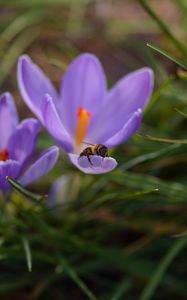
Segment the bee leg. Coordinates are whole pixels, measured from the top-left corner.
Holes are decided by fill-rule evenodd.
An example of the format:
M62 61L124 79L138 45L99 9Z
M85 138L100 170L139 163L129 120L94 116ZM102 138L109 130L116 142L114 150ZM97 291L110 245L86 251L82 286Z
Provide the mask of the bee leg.
M93 167L93 164L92 163L89 155L87 155L87 157L89 162Z

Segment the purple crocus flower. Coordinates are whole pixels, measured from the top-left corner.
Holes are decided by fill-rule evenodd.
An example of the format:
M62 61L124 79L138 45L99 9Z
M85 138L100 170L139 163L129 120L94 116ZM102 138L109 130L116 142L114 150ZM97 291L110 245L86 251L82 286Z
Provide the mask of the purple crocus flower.
M52 136L63 148L67 152L72 163L83 172L96 174L108 172L115 168L117 164L116 160L110 157L103 158L97 155L91 155L90 157L80 156L80 152L89 146L85 144L102 144L110 148L122 143L130 138L130 136L139 128L142 118L142 111L149 100L153 89L153 73L151 69L146 67L131 73L124 77L107 93L106 77L99 61L94 55L85 53L81 55L72 62L64 75L59 95L50 81L44 74L40 68L32 62L30 58L26 55L21 56L18 63L18 81L21 93L25 102L29 107L37 116Z
M29 184L45 174L53 167L57 160L59 152L58 147L54 146L49 148L49 149L41 154L36 160L31 162L31 158L34 151L38 135L40 131L40 123L36 119L32 118L27 119L23 120L19 125L18 122L18 117L15 105L12 97L10 93L6 92L0 96L0 126L1 130L0 135L0 192L5 192L11 188L11 187L6 178L7 175L18 181L23 185Z
M54 208L57 205L66 201L64 200L67 199L67 193L68 195L68 200L69 202L70 194L70 186L66 187L68 188L66 190L65 188L69 180L70 181L71 179L71 189L72 187L72 180L71 176L66 175L62 175L62 176L54 181L49 191L47 206L50 208Z

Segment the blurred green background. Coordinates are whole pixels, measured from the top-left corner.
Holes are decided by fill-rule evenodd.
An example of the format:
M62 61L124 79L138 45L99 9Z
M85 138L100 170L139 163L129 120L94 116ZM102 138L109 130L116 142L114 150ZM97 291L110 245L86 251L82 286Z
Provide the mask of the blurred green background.
M65 183L54 200L57 205L50 209L46 208L47 199L36 202L14 190L9 202L5 206L2 198L0 202L0 300L54 300L82 300L86 299L97 300L168 300L172 299L183 300L187 299L187 127L187 74L184 69L187 62L187 0L181 0L31 0L0 0L0 83L1 93L7 90L14 94L21 119L31 115L19 95L16 79L16 67L18 56L26 52L43 69L57 87L68 64L81 52L90 52L96 54L103 64L110 86L127 73L143 66L152 67L155 73L155 90L149 105L146 110L141 128L128 142L113 150L111 155L119 161L119 167L111 173L95 176L83 174L73 167L62 152L59 161L51 173L29 188L29 190L42 195L49 193L50 187L57 178L64 175ZM39 150L53 144L52 139L43 131L38 146ZM171 60L147 46L147 42L156 45L171 55ZM179 59L184 68L179 67L172 59Z

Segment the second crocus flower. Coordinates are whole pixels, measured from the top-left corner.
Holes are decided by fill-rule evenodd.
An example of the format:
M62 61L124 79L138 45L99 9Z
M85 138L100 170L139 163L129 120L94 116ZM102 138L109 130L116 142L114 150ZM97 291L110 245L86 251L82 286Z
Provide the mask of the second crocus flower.
M0 96L0 169L0 193L6 193L11 187L6 178L6 176L10 176L11 178L15 179L25 186L38 179L52 169L58 158L59 152L58 147L55 146L51 147L44 152L34 161L32 159L35 149L38 136L40 132L40 124L35 118L28 118L19 123L17 111L11 94L7 92Z
M80 157L80 152L87 147L86 145L102 144L109 148L124 142L137 130L141 123L142 117L142 112L149 100L153 89L153 73L151 69L146 67L131 73L127 75L117 82L111 90L107 91L106 77L99 61L94 55L85 53L81 55L72 62L65 73L60 88L60 94L58 94L52 84L39 67L32 62L30 58L26 55L21 56L18 63L18 80L20 91L25 102L37 116L48 131L53 137L63 148L67 152L72 163L85 173L91 173L96 174L108 172L115 168L117 164L116 160L110 157L102 157L98 155L91 155L89 159L85 156Z

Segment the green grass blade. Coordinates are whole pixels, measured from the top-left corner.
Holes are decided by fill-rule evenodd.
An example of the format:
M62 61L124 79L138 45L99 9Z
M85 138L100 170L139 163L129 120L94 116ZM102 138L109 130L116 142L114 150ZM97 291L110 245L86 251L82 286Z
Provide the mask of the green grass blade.
M121 284L117 285L117 287L115 291L110 300L118 300L122 299L122 297L127 290L132 287L132 280L130 279L124 278L126 279L121 282L119 283Z
M187 114L178 109L175 108L176 111L182 116L186 118L187 118Z
M147 43L147 46L159 53L166 57L167 58L181 67L186 70L187 70L187 64L184 63L178 59L174 57L164 50L163 50L158 47L153 45L154 44Z
M167 154L172 151L181 146L179 145L181 144L175 144L166 147L160 150L153 152L142 155L134 158L130 160L124 164L119 167L122 170L127 170L141 163L157 158L165 154Z
M14 188L22 194L33 201L38 203L39 202L40 202L45 198L47 197L44 195L39 195L31 192L26 189L17 182L10 177L8 175L6 178L8 181L13 187Z
M172 246L169 251L163 259L159 265L157 269L151 278L147 285L143 291L141 297L140 295L140 300L150 300L153 295L157 287L162 279L164 274L174 259L185 246L186 246L187 242L187 236L186 236L177 240Z
M159 191L159 189L157 188L153 188L151 189L140 191L129 193L117 193L119 192L111 193L107 193L98 198L92 203L91 204L86 206L85 208L88 212L88 209L93 209L94 207L98 207L103 205L111 201L114 201L114 199L122 200L123 201L133 199L135 198L136 200L139 196L140 197L154 193L158 193ZM116 203L116 200L115 201Z
M184 45L180 43L180 42L172 33L168 27L159 17L148 4L147 1L143 0L138 0L138 1L149 15L151 16L153 20L155 20L158 25L162 31L171 41L176 48L185 56L187 56L187 50Z
M33 27L26 30L19 35L12 43L7 51L1 58L2 63L1 61L0 67L1 71L0 76L0 85L2 85L4 81L9 74L12 68L16 62L18 58L25 50L36 38L39 34L40 33L40 29L35 27Z
M35 24L40 23L43 19L45 15L45 11L35 10L37 11L30 11L21 15L20 15L11 22L5 29L1 34L1 38L5 40L6 41L11 41L14 37L25 29L25 28L33 26Z
M185 145L187 144L187 139L170 139L166 138L154 137L149 135L145 135L147 136L144 136L144 138L151 141L155 141L163 143L175 144L182 145L182 144Z
M59 257L59 261L62 266L63 267L65 271L69 276L77 285L84 293L86 296L87 294L88 299L93 300L97 300L97 299L85 284L79 277L75 270L70 266L68 262L64 257L60 256L61 257L57 256Z
M156 177L144 174L144 175L130 172L126 172L122 173L116 171L116 175L114 181L124 186L124 185L134 189L140 190L140 186L142 190L156 189L155 188L156 186L159 190L159 195L164 195L164 200L162 201L168 201L171 203L177 203L186 201L187 197L187 190L186 185L179 183L175 182L171 182L164 180L162 180Z
M0 2L2 6L3 4L6 5L8 7L16 7L16 8L20 6L25 7L31 7L33 10L33 7L45 7L45 8L49 6L52 7L62 5L70 5L71 0L32 0L31 2L27 0L16 0L18 1L12 0L7 1L5 0L1 0ZM83 2L86 4L90 2L90 0L74 0L72 1L79 2Z
M31 252L30 245L27 239L25 238L22 239L23 245L23 247L25 251L26 259L28 270L30 273L32 270L32 257Z

